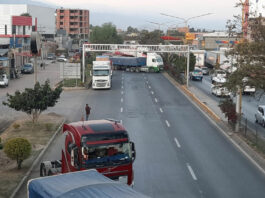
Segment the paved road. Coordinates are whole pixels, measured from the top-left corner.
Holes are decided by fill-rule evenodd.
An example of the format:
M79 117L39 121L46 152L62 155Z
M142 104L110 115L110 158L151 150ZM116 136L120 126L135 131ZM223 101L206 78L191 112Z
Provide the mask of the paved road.
M254 130L255 130L257 126L259 133L260 131L265 138L265 129L260 125L255 123L255 118L254 116L257 110L257 106L260 104L265 104L265 97L260 97L262 98L255 97L248 95L243 95L242 100L242 112L244 117L247 118L249 127L250 127ZM207 95L212 99L219 102L222 99L215 96L211 94L211 83L210 76L204 76L202 82L198 81L190 81L190 84L195 87L199 89L205 94ZM234 99L233 97L234 101L236 101L235 97Z
M8 107L3 105L2 102L7 100L6 93L13 94L17 90L23 91L26 88L32 88L34 85L34 74L24 74L18 79L14 79L10 80L9 85L7 88L0 88L0 113L1 111L0 118L0 131L2 131L8 123L21 116L25 115L24 113L20 112L18 112ZM49 79L52 86L58 82L59 80L59 64L57 63L51 63L51 61L46 61L47 66L46 64L45 70L43 69L38 68L37 73L37 78L40 83L44 83L46 81L45 80Z
M55 107L49 110L68 116L69 121L74 121L79 120L84 111L85 104L88 103L92 108L91 119L112 118L121 120L128 131L132 140L135 142L137 155L134 165L135 177L135 189L143 193L152 197L183 197L187 198L194 197L217 197L235 198L264 197L265 191L265 177L240 153L196 107L191 104L183 94L179 91L161 74L149 74L122 72L119 71L114 73L113 80L113 88L110 90L92 90L86 91L64 92L60 101ZM60 157L59 143L60 135L42 159L55 159ZM38 167L36 167L31 177L38 177L39 173ZM25 197L25 193L26 185L17 197Z

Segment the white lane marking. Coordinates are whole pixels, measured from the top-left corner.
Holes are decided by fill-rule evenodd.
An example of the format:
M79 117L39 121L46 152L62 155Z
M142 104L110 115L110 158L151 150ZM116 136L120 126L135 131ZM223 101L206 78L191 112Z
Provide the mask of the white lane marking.
M175 136L174 140L178 148L181 148L181 146L179 142Z
M149 86L149 89L151 89L151 86Z
M197 178L191 166L187 163L188 164L186 164L189 171L191 175L194 180L197 180Z
M120 111L122 114L123 110L123 107L121 107Z
M123 93L125 92L121 91L121 95L123 95Z
M156 104L158 101L156 97L155 100Z
M163 113L162 107L161 109L160 107L160 112Z
M165 121L168 127L170 127L170 124L167 120Z
M121 98L121 102L123 102L123 98Z
M150 82L146 81L147 84Z
M152 96L154 93L152 90L151 92Z
M122 89L125 87L121 86L121 90Z
M122 120L120 120L121 125L122 124Z

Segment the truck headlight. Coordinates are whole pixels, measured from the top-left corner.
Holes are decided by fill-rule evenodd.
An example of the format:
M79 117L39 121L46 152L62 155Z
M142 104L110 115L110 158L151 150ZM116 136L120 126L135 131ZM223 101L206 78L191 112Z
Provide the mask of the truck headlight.
M127 184L128 180L128 176L127 175L125 176L119 176L119 182L126 184Z

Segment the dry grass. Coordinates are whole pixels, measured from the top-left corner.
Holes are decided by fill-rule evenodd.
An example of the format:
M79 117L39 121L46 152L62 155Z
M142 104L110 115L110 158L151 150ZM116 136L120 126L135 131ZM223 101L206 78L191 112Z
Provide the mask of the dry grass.
M55 132L63 120L63 117L53 113L42 115L40 118L38 123L34 124L28 119L21 119L16 121L8 128L1 134L2 142L5 143L8 139L16 137L22 137L28 139L32 145L32 153L30 158L26 160L22 163L22 169L18 171L15 161L9 159L1 149L0 152L0 197L9 197L13 191L25 174L30 167L33 162ZM18 128L14 128L13 125L18 124L21 126Z

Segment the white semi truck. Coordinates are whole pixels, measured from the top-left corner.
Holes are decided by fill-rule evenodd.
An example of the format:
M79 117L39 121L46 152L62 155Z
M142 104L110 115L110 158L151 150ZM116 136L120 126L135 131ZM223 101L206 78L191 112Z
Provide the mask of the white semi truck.
M93 66L91 76L92 74L92 88L95 89L110 89L111 87L112 71L111 66L111 62L109 61L93 61Z

